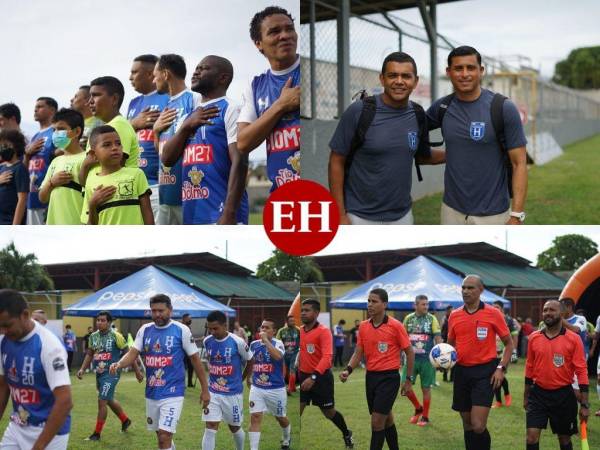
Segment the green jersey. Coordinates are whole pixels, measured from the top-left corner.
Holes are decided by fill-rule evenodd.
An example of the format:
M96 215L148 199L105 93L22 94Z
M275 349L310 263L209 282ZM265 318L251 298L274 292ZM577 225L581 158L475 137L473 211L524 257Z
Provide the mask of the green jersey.
M417 316L416 313L411 313L405 317L403 324L409 336L409 339L413 348L416 358L428 358L430 352L434 345L434 338L441 335L441 330L437 318L433 315L429 313L423 316Z
M88 223L89 207L88 203L95 189L100 186L115 186L116 190L112 197L98 208L98 225L144 225L139 199L142 196L151 192L145 175L141 169L125 167L111 174L105 175L99 175L99 168L89 173L85 186L84 203L81 215L81 223Z
M107 331L109 332L103 333L97 331L91 334L89 340L89 348L94 352L93 359L93 364L97 375L99 376L108 371L110 364L118 362L120 358L122 350L126 348L127 346L125 339L121 333L111 330Z
M72 181L65 185L54 187L50 194L46 224L51 225L81 225L80 216L83 204L82 187L79 182L79 172L85 157L85 151L77 154L64 154L52 160L41 186L49 183L54 174L63 171L70 173L72 177Z
M300 346L300 329L295 326L292 328L285 326L279 330L276 337L283 342L286 354L294 354L299 350Z

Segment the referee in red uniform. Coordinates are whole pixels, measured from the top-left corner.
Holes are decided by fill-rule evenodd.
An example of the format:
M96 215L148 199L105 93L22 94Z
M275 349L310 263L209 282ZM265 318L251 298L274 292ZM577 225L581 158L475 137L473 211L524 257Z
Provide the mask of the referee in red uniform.
M457 349L457 363L455 367L452 408L460 413L463 422L465 450L491 450L491 437L487 429L487 421L494 394L494 390L501 386L513 349L513 343L503 315L495 308L482 302L480 298L484 288L481 278L476 275L469 275L462 281L462 294L464 305L451 313L449 320L448 343ZM496 336L500 337L505 346L501 361L498 361L496 351Z
M331 332L328 328L316 321L320 311L320 303L314 299L304 299L301 305L301 318L303 325L300 330L300 361L299 365L300 397L300 415L302 415L305 407L311 403L320 408L325 417L332 421L342 433L346 448L353 449L354 445L352 431L348 429L343 416L334 407L334 380L331 370L333 352L332 348L333 340Z
M579 335L565 328L561 316L561 304L557 299L545 302L543 309L543 318L545 329L533 332L529 337L525 375L524 407L526 411L527 441L527 450L539 450L539 442L541 430L546 428L549 421L553 433L558 435L560 450L572 450L571 435L578 434L577 419L577 400L572 386L573 374L577 375L581 395L579 417L581 421L587 421L589 414L588 391L589 383L583 345Z
M366 362L366 394L372 429L370 450L381 450L386 440L390 450L399 450L397 431L394 422L392 408L400 387L401 351L407 355L407 378L402 387L402 396L412 390L412 377L414 361L414 353L407 333L401 322L386 315L386 309L388 305L388 293L383 289L372 289L368 297L368 311L370 319L365 321L360 324L356 349L345 370L340 373L341 382L345 382L355 367L359 365L364 355Z

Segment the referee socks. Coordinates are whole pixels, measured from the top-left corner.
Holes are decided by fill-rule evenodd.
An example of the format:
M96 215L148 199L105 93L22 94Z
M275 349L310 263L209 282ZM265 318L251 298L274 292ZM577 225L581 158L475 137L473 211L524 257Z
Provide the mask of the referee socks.
M345 437L348 433L348 429L344 418L337 410L335 414L333 417L329 418L342 433Z
M539 442L532 444L527 443L527 445L526 450L539 450Z
M385 430L380 430L378 431L372 430L370 448L370 450L379 450L383 449L384 442L386 437L386 433Z
M384 429L385 435L385 437L389 450L399 450L398 437L397 430L395 424L392 424L391 426Z

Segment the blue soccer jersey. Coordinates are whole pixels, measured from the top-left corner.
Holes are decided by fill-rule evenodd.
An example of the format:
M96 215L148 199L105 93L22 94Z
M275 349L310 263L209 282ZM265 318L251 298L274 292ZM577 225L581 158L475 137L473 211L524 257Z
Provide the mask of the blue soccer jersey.
M13 411L9 420L23 426L42 426L46 422L55 403L53 392L57 387L71 385L67 365L67 354L62 343L51 331L34 321L34 329L20 341L12 341L4 336L0 336L0 374L9 388L13 406ZM57 432L58 436L69 433L71 419L70 414Z
M188 327L178 322L172 321L160 328L153 323L144 324L137 332L133 347L137 349L142 356L146 371L146 398L156 400L172 397L179 397L184 396L185 386L185 376L184 355L191 356L199 351L194 342L193 337Z
M282 116L266 139L268 177L272 183L271 192L285 183L300 179L300 109ZM244 95L244 103L237 123L252 123L259 117L279 98L281 91L288 79L292 77L292 87L298 86L300 82L300 57L289 69L281 71L268 70L259 76L254 77Z
M159 156L154 144L154 133L152 128L137 130L137 136L140 147L138 163L138 167L143 170L150 185L154 185L158 184L159 161ZM127 119L130 120L136 117L144 110L157 111L163 111L169 100L168 94L160 94L155 92L145 95L141 95L131 100L128 110Z
M182 204L182 178L182 158L180 158L173 167L166 167L161 163L159 163L159 200L161 205L177 206ZM166 141L174 135L187 115L194 110L199 103L200 95L189 90L184 91L170 98L165 108L177 109L177 118L169 128L161 133L159 137L159 154L162 153L162 149Z
M27 209L43 209L47 208L47 204L40 202L38 193L56 149L52 141L52 135L54 130L51 126L36 133L30 141L32 143L40 139L44 139L44 144L40 151L30 157L28 169L30 180L30 190L28 196Z
M250 350L254 362L252 374L252 383L255 387L263 389L275 389L285 387L285 383L283 369L285 348L282 341L272 338L271 343L281 354L281 360L274 360L271 356L265 344L260 340L253 341L250 345Z
M204 338L204 345L209 367L209 391L215 393L226 395L233 395L243 393L243 388L242 375L246 362L250 359L251 355L245 342L239 337L229 332L226 338L219 340L211 335Z
M239 115L239 107L226 97L222 97L199 105L205 107L219 107L219 116L212 119L213 125L201 126L188 141L183 156L182 192L183 224L215 224L222 214L228 191L228 186L231 164L228 146L237 142L237 119ZM248 194L244 191L240 206L237 212L237 222L248 224Z

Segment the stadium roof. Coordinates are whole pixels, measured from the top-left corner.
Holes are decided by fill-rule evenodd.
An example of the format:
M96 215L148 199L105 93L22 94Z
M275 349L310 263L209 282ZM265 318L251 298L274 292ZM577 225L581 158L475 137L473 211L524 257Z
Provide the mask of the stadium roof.
M561 290L565 284L564 280L552 274L530 266L525 267L484 261L477 261L470 259L451 257L430 255L430 258L451 270L464 276L473 273L478 274L482 279L485 286L494 287L507 287L537 289L554 289Z
M378 1L350 0L350 12L354 15L364 15L380 13L384 13L392 11L418 7L419 0L392 0ZM315 0L315 5L316 21L332 20L337 18L337 11L339 7L339 0ZM308 23L310 20L310 0L301 0L301 23ZM458 1L460 0L437 0L436 4L440 4ZM427 4L432 3L428 0L424 0Z
M331 282L338 281L349 281L353 280L362 281L371 279L396 267L420 255L433 256L442 256L462 258L477 261L484 261L524 268L530 266L530 261L517 255L484 242L462 243L446 245L390 250L321 256L313 257L324 275L326 280Z
M54 282L56 290L79 289L99 289L123 278L149 265L173 266L193 268L199 270L207 270L227 274L234 276L246 277L252 274L251 270L208 252L188 253L176 255L166 255L97 261L92 261L52 264L44 265Z
M293 301L295 296L287 291L271 283L252 276L234 276L227 274L195 269L171 266L157 266L162 270L195 288L199 289L210 296L217 297L235 297L268 300L286 300Z

